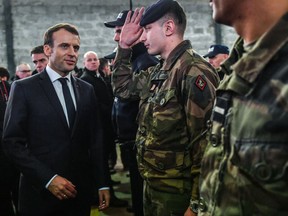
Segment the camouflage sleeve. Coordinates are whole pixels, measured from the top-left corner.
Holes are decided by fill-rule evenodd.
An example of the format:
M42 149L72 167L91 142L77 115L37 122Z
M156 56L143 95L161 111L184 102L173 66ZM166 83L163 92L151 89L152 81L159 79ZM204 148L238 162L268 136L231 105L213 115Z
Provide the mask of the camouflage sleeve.
M132 68L131 60L132 54L132 49L124 49L119 46L118 47L118 48L115 61L114 66L112 73L112 84L114 95L122 99L139 99L140 93L145 85L147 85L147 77L149 73L146 71L141 71L138 73L133 73Z
M206 129L206 122L210 117L215 97L215 88L217 78L214 72L208 67L204 64L200 63L192 66L182 82L183 82L182 89L182 94L184 97L184 106L186 114L186 118L188 129L190 136L190 145L192 162L191 173L193 183L192 190L191 200L199 200L199 182L200 170L201 162L207 142L204 133Z

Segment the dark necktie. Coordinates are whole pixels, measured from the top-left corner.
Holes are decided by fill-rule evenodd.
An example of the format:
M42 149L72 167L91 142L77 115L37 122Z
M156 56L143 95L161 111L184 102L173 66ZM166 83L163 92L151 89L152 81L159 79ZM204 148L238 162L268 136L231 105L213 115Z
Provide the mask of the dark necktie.
M71 127L72 129L75 118L75 114L76 114L75 108L71 95L70 91L67 85L67 78L59 78L58 80L60 81L62 85L62 89L65 101L68 117L70 129Z

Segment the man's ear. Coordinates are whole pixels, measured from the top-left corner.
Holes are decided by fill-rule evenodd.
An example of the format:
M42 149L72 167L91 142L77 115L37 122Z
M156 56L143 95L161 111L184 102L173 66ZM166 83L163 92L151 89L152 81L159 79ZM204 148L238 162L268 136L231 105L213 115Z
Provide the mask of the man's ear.
M46 56L50 57L52 52L52 48L48 45L46 43L43 47L44 52Z
M165 34L166 36L170 36L175 33L175 24L173 20L169 20L164 23L164 28Z

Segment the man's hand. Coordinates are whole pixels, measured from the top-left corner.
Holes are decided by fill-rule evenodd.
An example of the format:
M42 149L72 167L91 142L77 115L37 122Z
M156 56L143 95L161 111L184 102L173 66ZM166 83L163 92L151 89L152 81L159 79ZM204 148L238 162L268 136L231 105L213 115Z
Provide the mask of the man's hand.
M184 216L197 216L197 213L194 213L190 208L189 206L188 208L184 214Z
M66 179L60 176L56 176L51 182L48 187L48 190L55 196L60 200L63 200L73 198L77 195L77 192L74 185L69 181Z
M131 16L131 11L128 12L125 22L122 28L120 37L119 46L122 48L128 48L132 47L135 43L135 42L139 40L142 34L143 30L143 29L139 24L141 20L143 12L144 12L144 8L142 7L141 9L137 8L136 8L132 17Z
M110 194L109 190L99 190L99 211L101 211L109 207L110 201Z

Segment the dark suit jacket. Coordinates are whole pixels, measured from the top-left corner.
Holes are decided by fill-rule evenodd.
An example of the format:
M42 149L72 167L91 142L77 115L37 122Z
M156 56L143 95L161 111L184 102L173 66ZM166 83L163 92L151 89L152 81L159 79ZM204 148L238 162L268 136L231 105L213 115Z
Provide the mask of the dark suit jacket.
M112 122L111 115L112 111L112 107L114 99L112 90L111 89L110 90L108 85L102 77L97 77L96 72L90 71L88 69L84 68L82 76L79 78L87 82L93 86L95 94L99 102L101 116L103 116L103 119L106 123L106 121L111 120L110 122Z
M8 156L12 159L21 172L20 187L19 208L21 212L29 213L29 215L41 215L55 215L64 209L63 206L70 210L78 206L85 206L90 205L90 197L92 194L92 185L96 185L96 178L98 187L104 187L102 143L102 130L98 115L97 101L92 86L77 78L72 78L72 83L75 94L77 106L77 110L75 122L71 131L68 127L62 107L54 88L46 71L23 80L16 81L12 84L11 91L4 122L3 147ZM48 182L55 174L57 174L68 179L75 185L78 192L76 199L64 201L57 200L45 187ZM82 215L76 212L68 215Z
M114 129L112 123L112 108L114 99L112 90L109 87L102 77L97 77L95 72L91 71L89 71L85 67L83 75L79 78L87 82L93 86L96 97L98 99L99 103L100 111L104 133L104 143L110 147L106 146L106 148L110 153L111 149L111 146L109 144L110 142L114 142L115 136Z

